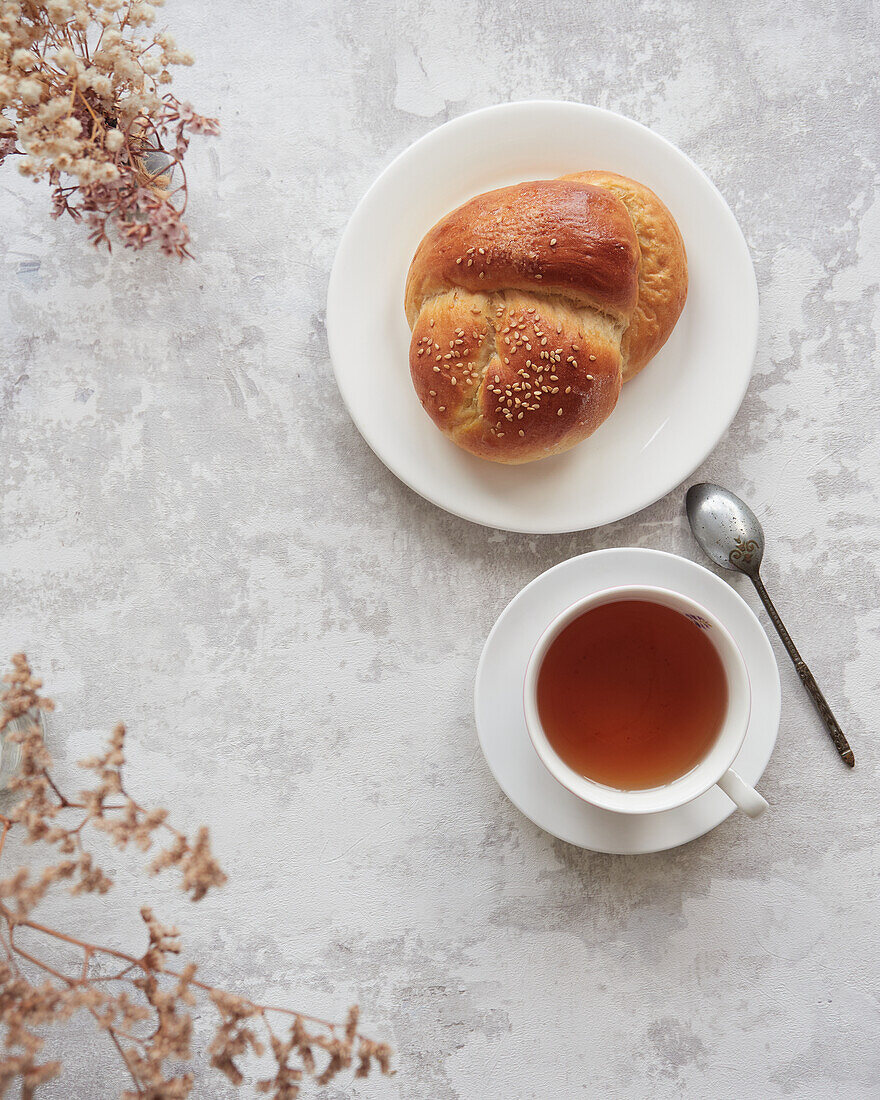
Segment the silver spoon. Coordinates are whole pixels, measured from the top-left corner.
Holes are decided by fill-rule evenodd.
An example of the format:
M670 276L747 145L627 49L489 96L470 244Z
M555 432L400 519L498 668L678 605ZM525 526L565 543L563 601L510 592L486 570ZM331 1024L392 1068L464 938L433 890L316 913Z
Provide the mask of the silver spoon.
M700 483L691 487L686 494L686 510L695 538L713 562L722 567L744 573L751 580L801 679L821 716L835 746L843 761L851 768L855 764L854 755L825 698L787 631L762 582L759 572L765 545L764 533L759 522L749 507L736 495L715 484Z

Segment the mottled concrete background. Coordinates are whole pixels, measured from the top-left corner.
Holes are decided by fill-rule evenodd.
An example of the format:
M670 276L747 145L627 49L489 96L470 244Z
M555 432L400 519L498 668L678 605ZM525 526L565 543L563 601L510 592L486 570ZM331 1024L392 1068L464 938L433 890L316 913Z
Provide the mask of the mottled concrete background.
M170 885L157 887L160 913L179 924L205 972L245 994L338 1015L357 997L369 1028L399 1050L397 1078L354 1087L352 1095L403 1100L799 1097L856 1100L880 1095L878 995L878 593L880 150L877 7L870 3L683 4L402 0L174 3L164 16L199 61L177 83L202 111L222 116L223 137L194 142L190 166L194 263L91 251L74 225L49 220L47 194L6 168L0 178L3 270L0 417L3 441L0 652L26 648L61 704L49 731L64 772L121 716L131 723L131 785L189 826L209 821L231 882L221 894L189 908ZM556 842L519 816L492 782L477 746L471 712L472 675L486 632L513 593L552 563L594 547L649 544L697 557L682 517L682 488L635 518L589 534L550 538L507 535L466 524L418 499L379 464L350 423L334 388L322 319L329 268L346 219L370 182L397 152L438 123L474 107L522 97L565 97L616 109L656 128L704 166L737 214L755 259L763 309L755 379L731 432L697 475L727 484L751 500L771 539L765 579L852 739L860 764L852 775L840 766L777 642L785 700L780 740L762 785L774 808L758 824L735 818L687 848L647 858L600 857ZM44 1092L58 1100L111 1097L122 1081L104 1045L87 1030L69 1046L70 1075ZM139 942L135 910L149 890L126 869L112 898L113 927L87 903L53 915L123 945ZM205 1073L198 1098L232 1095Z

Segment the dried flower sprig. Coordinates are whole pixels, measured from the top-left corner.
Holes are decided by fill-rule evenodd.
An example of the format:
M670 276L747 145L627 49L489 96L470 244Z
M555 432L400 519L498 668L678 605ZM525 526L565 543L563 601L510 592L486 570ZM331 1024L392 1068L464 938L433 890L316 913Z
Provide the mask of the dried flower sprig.
M5 1028L5 1056L0 1059L0 1098L18 1081L23 1100L31 1100L37 1088L62 1072L58 1061L41 1061L42 1031L87 1011L123 1060L133 1087L122 1093L123 1100L183 1100L193 1091L194 1075L169 1073L165 1062L190 1060L195 994L205 994L220 1018L208 1050L211 1062L236 1087L246 1080L238 1061L248 1053L271 1056L270 1075L257 1082L257 1092L274 1100L295 1100L306 1077L323 1086L357 1061L354 1077L366 1077L375 1063L384 1074L390 1073L390 1048L359 1033L359 1008L352 1007L343 1025L289 1009L257 1003L196 979L197 968L191 961L178 969L168 964L182 953L179 932L162 924L148 906L140 909L147 933L147 947L141 955L101 946L35 920L31 913L53 887L66 883L71 893L106 893L113 883L84 847L83 837L89 827L104 831L117 846L149 850L159 832L170 834L171 844L148 866L152 874L173 866L180 871L182 888L196 901L227 879L211 853L208 832L203 827L192 842L168 823L166 810L146 810L129 795L123 782L125 728L118 724L104 753L80 764L95 774L95 784L73 801L63 794L51 773L51 759L43 739L38 712L53 709L23 654L15 656L0 697L0 735L21 747L21 765L10 786L20 800L0 821L0 856L10 829L23 829L26 840L54 846L62 858L33 880L25 867L0 882L0 1019ZM71 974L21 942L24 932L41 943L65 945L80 951L80 965ZM73 825L60 823L75 814ZM291 1021L283 1031L278 1020Z
M171 66L192 64L192 56L177 47L170 33L151 31L160 0L0 0L0 162L10 155L21 155L20 172L35 179L47 178L52 187L53 217L66 213L87 224L92 242L110 247L109 227L114 227L125 246L137 249L154 242L168 255L188 256L189 232L183 220L188 188L182 162L192 133L218 134L218 120L205 117L160 88L172 82ZM171 187L175 171L181 176L179 185Z

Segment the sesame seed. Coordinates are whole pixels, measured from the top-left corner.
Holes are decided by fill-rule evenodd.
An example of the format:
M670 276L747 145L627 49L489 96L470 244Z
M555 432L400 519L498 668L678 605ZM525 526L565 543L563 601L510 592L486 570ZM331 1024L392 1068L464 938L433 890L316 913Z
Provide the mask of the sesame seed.
M536 280L540 280L542 279L542 275L540 274L536 274L535 276Z
M557 243L557 239L553 237L550 241L550 243L551 247L555 247Z
M439 406L437 410L441 412L446 411L446 407L444 406Z
M434 373L435 372L439 372L440 370L440 368L439 367L435 365L433 368Z
M588 374L585 376L587 380L591 380L591 382L594 378L595 377L591 374Z
M557 412L557 416L562 416L563 412L563 408L559 408Z
M518 433L520 437L523 437L524 435L524 431L520 429Z
M485 255L485 251L486 251L484 247L479 247L478 251L480 255Z
M436 320L432 319L430 321L430 327L434 327L435 323L435 321Z
M565 393L567 394L571 393L572 386L569 386L567 388L566 386Z
M432 390L430 390L429 393L430 396L436 396L436 391Z
M589 359L591 362L596 361L596 356L593 354L592 353L589 357Z

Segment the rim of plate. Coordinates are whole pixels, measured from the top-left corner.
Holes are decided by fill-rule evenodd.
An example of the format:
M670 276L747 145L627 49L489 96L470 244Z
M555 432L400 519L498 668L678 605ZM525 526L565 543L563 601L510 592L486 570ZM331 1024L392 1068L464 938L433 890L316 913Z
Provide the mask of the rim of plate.
M627 518L655 503L688 478L712 453L735 419L751 381L759 337L759 295L753 261L741 227L721 192L699 165L670 140L640 122L615 111L573 100L525 99L491 105L461 114L427 132L398 153L374 180L352 211L339 242L328 282L326 321L328 347L337 387L346 410L365 442L390 472L415 493L442 510L482 526L524 534L558 534L593 529ZM694 172L717 198L719 215L724 218L748 269L751 304L744 344L748 349L749 367L743 373L736 397L714 433L714 438L685 460L675 464L674 472L662 480L669 483L658 491L655 485L626 505L625 509L611 505L589 524L567 522L536 527L527 523L496 522L467 507L458 507L431 490L397 462L383 442L383 432L371 430L353 406L344 371L340 371L341 352L336 317L341 314L343 273L360 219L389 179L411 159L421 156L459 130L463 130L481 118L528 110L549 110L608 120L640 139L658 144Z

